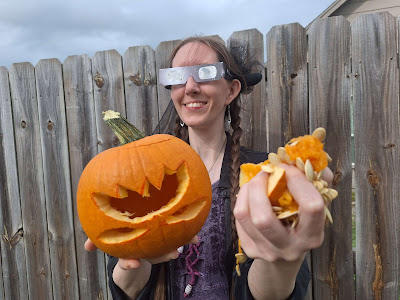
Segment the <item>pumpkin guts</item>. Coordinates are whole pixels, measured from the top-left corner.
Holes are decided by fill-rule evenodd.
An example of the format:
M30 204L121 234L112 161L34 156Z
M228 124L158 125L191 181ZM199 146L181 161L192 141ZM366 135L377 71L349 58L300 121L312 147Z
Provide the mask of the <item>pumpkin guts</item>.
M323 141L326 135L325 129L321 128L317 128L312 135L307 135L291 139L287 145L278 149L277 154L270 153L267 161L259 164L244 164L241 166L240 181L240 186L251 180L258 172L263 171L269 173L268 186L267 194L271 203L273 211L281 221L294 227L298 224L298 214L299 208L297 203L286 187L285 172L283 168L279 167L279 163L284 163L297 166L306 176L308 180L312 182L321 195L325 202L325 217L332 223L332 217L327 207L338 194L336 190L329 188L327 182L322 179L323 171L331 160L330 156L323 150ZM241 249L237 255L237 264L240 263L239 257L243 256Z

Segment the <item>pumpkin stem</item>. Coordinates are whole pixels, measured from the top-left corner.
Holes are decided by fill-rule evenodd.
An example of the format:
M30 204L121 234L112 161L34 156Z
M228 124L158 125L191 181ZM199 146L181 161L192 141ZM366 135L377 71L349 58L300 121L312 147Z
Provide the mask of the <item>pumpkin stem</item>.
M125 118L121 116L119 112L117 112L110 110L106 110L108 111L103 112L103 119L105 122L111 129L117 137L121 144L126 144L140 139L145 137L145 135Z

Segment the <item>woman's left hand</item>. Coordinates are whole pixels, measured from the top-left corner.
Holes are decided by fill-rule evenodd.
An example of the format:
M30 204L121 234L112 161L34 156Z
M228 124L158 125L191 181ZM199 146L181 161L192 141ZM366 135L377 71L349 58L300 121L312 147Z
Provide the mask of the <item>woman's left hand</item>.
M325 212L324 202L320 194L314 186L298 168L285 164L280 165L285 169L287 186L291 194L299 205L299 221L295 229L285 225L278 219L273 211L271 204L266 194L268 177L267 173L261 172L254 177L251 181L241 187L234 211L238 234L241 241L241 245L246 255L252 258L258 258L270 262L286 261L291 262L302 260L307 252L311 249L319 247L323 243L324 234ZM325 177L328 181L332 179L332 172L326 168Z

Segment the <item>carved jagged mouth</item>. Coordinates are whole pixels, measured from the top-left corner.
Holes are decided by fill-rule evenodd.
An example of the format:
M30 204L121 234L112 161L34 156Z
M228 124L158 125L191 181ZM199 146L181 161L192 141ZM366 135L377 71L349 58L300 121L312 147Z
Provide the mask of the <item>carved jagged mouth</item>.
M203 209L207 202L207 198L199 199L198 200L178 209L172 214L168 212L185 194L189 184L189 177L186 163L182 165L177 171L173 171L166 169L161 188L158 189L147 182L145 187L144 196L134 191L119 186L119 194L125 196L120 198L116 198L100 193L93 194L92 197L96 204L106 215L118 220L131 223L132 227L127 226L120 228L111 228L99 234L98 239L107 244L114 244L132 240L141 237L151 230L141 223L165 212L165 216L159 221L163 224L173 224L192 219L196 217ZM135 228L140 222L144 228Z
M92 196L97 205L106 215L122 221L132 221L136 218L147 217L153 213L167 207L169 205L175 203L181 199L187 188L189 179L188 171L186 164L182 164L180 168L176 171L165 169L165 173L161 188L159 190L147 181L145 187L144 196L143 196L136 192L119 186L119 194L124 196L120 198L116 198L100 193L94 193Z

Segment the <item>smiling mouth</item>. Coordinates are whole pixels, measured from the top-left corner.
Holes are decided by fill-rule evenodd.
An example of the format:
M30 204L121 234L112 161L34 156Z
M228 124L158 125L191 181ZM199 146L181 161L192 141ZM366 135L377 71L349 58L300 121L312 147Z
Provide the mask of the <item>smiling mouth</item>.
M197 102L199 103L189 103L184 105L187 107L194 108L199 107L201 107L207 104L205 103L201 103Z

